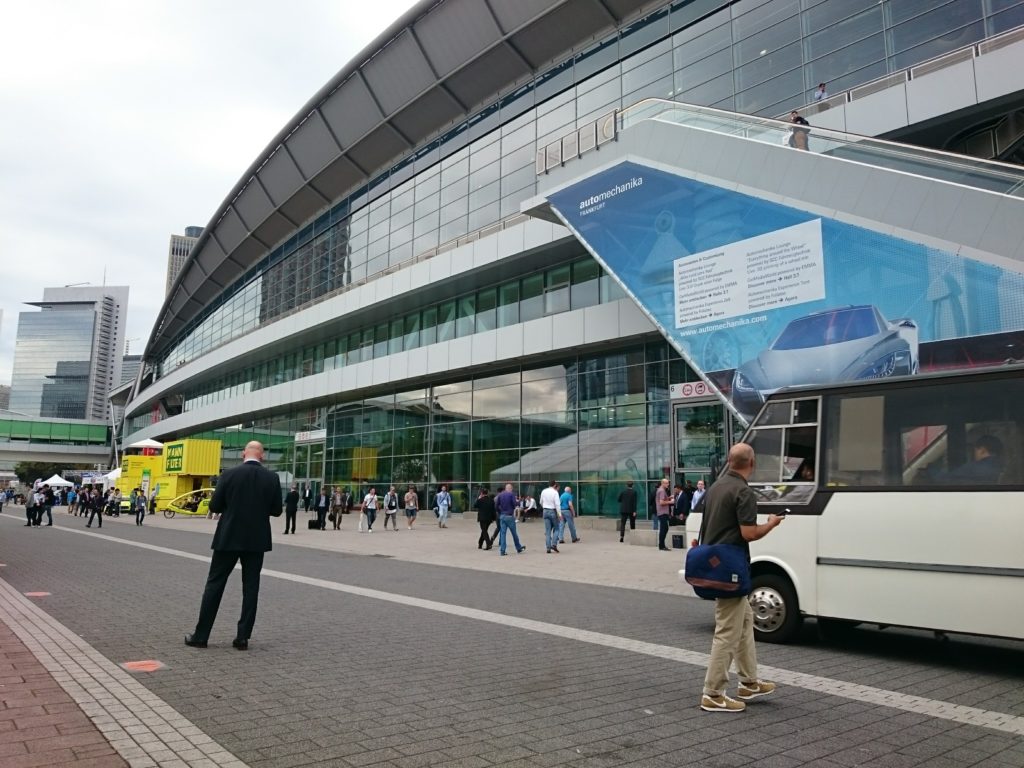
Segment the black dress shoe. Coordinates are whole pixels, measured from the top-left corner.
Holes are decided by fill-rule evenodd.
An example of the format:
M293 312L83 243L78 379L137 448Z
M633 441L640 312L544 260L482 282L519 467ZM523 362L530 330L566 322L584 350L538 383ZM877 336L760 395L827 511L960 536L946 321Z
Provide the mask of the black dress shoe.
M244 651L248 649L248 641L236 638L232 641L232 645L235 649Z
M196 640L193 635L185 635L185 644L190 647L199 648L203 649L207 648L207 641Z

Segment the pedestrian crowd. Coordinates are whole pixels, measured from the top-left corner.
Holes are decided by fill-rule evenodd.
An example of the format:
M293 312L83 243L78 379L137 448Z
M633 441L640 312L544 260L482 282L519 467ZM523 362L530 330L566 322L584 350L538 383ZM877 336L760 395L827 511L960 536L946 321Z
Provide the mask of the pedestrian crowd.
M37 480L25 498L26 527L41 527L45 515L47 527L53 525L53 508L65 506L68 514L86 518L86 527L91 528L94 520L101 529L104 515L119 517L122 511L134 515L136 524L142 525L146 515L155 512L156 497L155 492L147 496L143 488L134 488L126 499L120 489L115 487L104 490L98 485L77 485L66 488L53 488L47 483ZM9 489L4 495L9 500L13 498L13 491Z

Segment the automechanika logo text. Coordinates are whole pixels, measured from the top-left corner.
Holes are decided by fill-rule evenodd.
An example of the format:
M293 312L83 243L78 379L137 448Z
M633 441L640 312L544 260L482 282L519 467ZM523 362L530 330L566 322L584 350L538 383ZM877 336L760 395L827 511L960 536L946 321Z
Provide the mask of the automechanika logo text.
M579 206L579 212L581 216L584 216L602 209L608 200L618 195L642 186L643 182L643 176L633 177L628 181L614 186L602 192L580 201Z

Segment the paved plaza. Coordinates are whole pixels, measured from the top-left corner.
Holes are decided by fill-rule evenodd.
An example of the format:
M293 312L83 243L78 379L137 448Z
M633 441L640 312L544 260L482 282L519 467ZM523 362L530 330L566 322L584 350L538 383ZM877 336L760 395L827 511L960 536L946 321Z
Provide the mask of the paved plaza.
M230 647L240 603L240 579L232 577L208 650L189 649L181 642L196 620L214 522L203 519L149 517L140 529L128 517L106 520L99 530L59 510L53 528L24 528L20 507L6 507L0 521L0 766L368 766L482 768L489 766L766 766L1019 767L1024 765L1024 645L969 637L940 642L924 632L856 629L840 640L822 640L809 620L798 645L758 645L762 675L781 684L777 694L732 717L697 709L713 624L713 604L682 595L677 576L683 553L620 543L612 530L582 530L582 542L545 555L540 522L521 525L525 554L478 551L476 522L456 519L443 531L426 514L417 529L358 534L351 515L340 530L282 536L283 520L274 521L275 549L266 558L256 630L247 653Z

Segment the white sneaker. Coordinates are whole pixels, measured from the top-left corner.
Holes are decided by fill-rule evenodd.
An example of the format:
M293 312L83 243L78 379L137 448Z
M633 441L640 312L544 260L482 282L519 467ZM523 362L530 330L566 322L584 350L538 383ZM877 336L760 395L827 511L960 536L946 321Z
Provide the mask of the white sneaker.
M725 695L714 697L704 694L701 699L700 709L711 712L741 712L745 710L746 706L743 702L735 700Z

